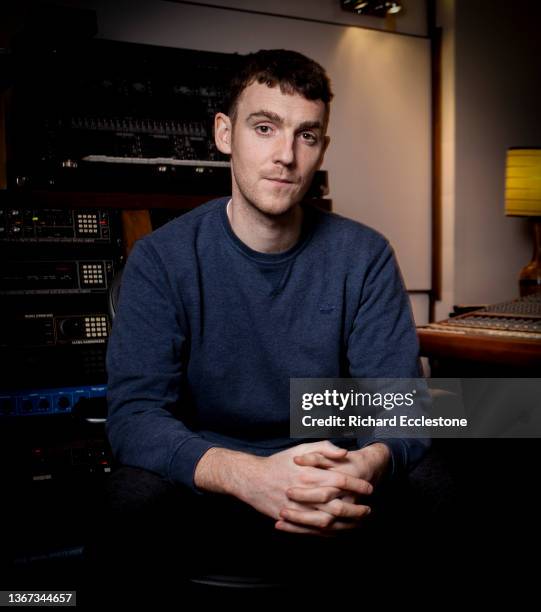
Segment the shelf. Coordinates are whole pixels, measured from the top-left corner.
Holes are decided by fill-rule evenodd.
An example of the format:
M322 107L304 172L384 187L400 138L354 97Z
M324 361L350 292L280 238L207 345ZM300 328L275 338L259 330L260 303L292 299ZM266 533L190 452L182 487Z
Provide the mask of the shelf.
M4 206L56 208L101 208L134 209L146 210L155 208L166 209L189 210L216 198L223 196L225 194L191 195L186 195L163 193L94 192L70 191L20 190L2 190L0 194L0 205ZM324 198L311 198L308 202L325 210L331 210L331 200Z

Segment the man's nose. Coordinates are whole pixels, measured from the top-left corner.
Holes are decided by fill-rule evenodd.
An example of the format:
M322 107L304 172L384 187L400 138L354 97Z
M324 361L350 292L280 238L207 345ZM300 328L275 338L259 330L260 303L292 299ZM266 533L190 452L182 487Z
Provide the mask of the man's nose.
M295 140L293 135L291 136L283 134L282 137L278 139L274 153L274 162L289 166L293 165L295 161Z

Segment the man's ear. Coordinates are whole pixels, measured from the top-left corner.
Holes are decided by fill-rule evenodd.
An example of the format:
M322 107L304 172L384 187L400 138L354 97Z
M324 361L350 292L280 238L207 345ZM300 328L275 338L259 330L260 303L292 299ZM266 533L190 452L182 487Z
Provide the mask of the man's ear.
M222 113L216 113L214 121L214 133L216 146L220 152L227 155L231 154L232 123L230 117Z

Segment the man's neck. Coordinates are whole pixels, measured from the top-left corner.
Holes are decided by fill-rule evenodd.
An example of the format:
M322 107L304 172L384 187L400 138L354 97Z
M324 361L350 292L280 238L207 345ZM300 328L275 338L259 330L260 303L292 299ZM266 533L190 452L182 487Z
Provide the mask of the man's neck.
M236 236L245 244L253 250L262 253L278 253L286 251L295 245L299 239L302 226L303 212L300 205L296 205L286 214L275 217L266 215L249 204L232 198L228 203L226 210L231 227Z

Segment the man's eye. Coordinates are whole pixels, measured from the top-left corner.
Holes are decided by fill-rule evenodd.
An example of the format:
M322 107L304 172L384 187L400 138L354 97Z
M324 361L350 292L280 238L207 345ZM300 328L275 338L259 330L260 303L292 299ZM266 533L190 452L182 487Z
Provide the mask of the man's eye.
M313 133L309 132L302 132L301 134L303 139L308 143L312 144L317 142L317 138L316 137Z
M260 125L255 128L258 133L265 135L270 134L271 130L270 126L264 125Z

